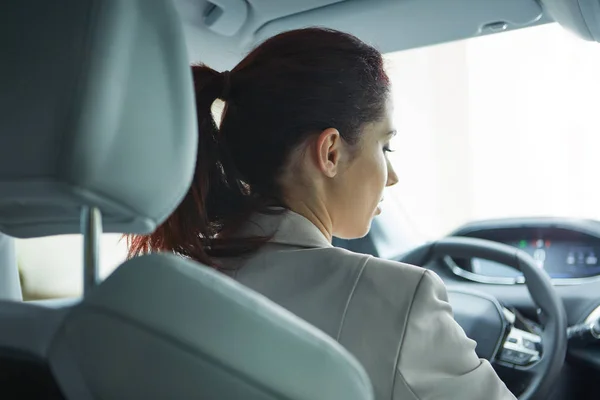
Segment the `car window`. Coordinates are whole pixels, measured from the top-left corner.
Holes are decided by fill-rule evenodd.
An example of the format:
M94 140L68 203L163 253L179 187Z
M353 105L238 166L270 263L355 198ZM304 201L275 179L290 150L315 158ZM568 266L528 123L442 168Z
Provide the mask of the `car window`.
M396 126L399 133L393 144L396 151L389 156L400 178L399 184L390 189L385 206L400 208L404 224L423 239L436 238L469 221L479 219L530 216L555 216L600 219L600 188L595 179L600 167L597 107L597 95L600 91L600 47L572 36L555 23L537 27L386 55L386 60L393 87Z
M23 282L23 295L25 300L78 296L82 293L83 271L83 240L81 235L62 235L48 237L16 240L17 261L20 269ZM126 244L119 234L103 234L100 243L100 274L101 278L105 277L124 261L126 254Z

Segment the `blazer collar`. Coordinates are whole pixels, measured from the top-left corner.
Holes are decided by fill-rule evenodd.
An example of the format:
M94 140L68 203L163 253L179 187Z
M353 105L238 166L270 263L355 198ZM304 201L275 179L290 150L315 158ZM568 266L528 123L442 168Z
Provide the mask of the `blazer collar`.
M240 232L240 236L244 237L253 236L272 236L270 243L274 243L299 247L312 248L322 248L333 247L323 233L311 222L303 216L292 211L287 210L280 214L273 215L258 213L252 216L248 222Z

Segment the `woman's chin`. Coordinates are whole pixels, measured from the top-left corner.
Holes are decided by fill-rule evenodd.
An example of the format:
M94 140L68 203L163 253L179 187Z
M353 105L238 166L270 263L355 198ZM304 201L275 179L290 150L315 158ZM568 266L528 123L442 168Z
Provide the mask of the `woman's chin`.
M360 219L362 220L354 219L353 221L353 225L345 227L346 229L337 230L334 232L334 236L339 238L348 240L361 238L365 236L369 233L374 218L381 213L381 209L378 205L377 208L372 213L370 217L365 214L366 219Z

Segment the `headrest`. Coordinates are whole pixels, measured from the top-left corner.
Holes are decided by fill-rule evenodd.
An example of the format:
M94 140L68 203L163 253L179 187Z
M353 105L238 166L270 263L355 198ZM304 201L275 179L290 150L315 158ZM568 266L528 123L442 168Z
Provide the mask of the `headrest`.
M169 0L65 0L58 2L21 0L5 2L0 6L0 47L2 51L0 71L0 230L15 237L31 237L80 232L80 214L83 206L98 207L102 213L104 232L147 233L153 231L175 208L189 189L195 166L197 135L192 79L178 15Z
M48 353L51 367L66 397L81 399L96 398L163 399L341 400L369 400L373 398L372 386L364 370L356 360L333 339L286 310L221 273L171 254L152 254L130 259L97 287L66 315Z

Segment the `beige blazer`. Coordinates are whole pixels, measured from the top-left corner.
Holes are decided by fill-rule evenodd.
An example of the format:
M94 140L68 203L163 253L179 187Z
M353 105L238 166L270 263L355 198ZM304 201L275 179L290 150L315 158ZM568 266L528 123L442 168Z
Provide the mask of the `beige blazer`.
M274 235L273 239L257 253L242 260L222 260L226 267L241 265L240 269L232 275L236 280L266 296L333 337L358 358L371 378L377 400L431 400L435 399L486 400L515 399L487 361L479 359L474 351L476 343L468 338L454 319L444 284L436 274L425 269L334 248L316 226L304 217L290 211L281 216L256 215L243 231L243 235Z

